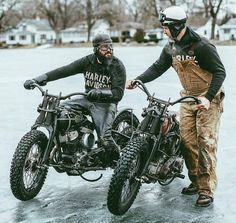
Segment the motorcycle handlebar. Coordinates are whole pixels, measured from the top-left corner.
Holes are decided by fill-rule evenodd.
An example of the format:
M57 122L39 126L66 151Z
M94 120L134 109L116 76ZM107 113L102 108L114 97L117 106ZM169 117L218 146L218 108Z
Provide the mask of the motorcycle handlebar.
M141 85L142 89L147 95L149 97L151 97L151 94L150 93L143 82L140 80L134 80L133 83L133 85Z
M76 92L66 95L63 96L59 95L48 94L46 89L46 91L44 91L42 87L36 83L33 83L32 85L34 89L36 87L41 92L43 96L45 95L56 98L60 97L60 99L64 100L71 97L72 96L80 95L87 96L87 93L81 92Z
M178 103L195 102L198 104L202 103L200 102L202 101L197 98L197 97L190 95L189 96L185 96L180 98L175 101L171 102L170 101L166 101L159 99L156 98L154 99L161 103L168 105L174 105ZM137 85L140 86L138 85L142 86L139 88L144 91L147 95L149 100L149 98L154 98L150 93L144 83L140 80L134 80L133 85Z
M171 106L172 105L179 103L195 102L197 103L195 104L201 104L201 99L200 101L197 97L190 95L189 96L185 96L180 98L173 102L169 102Z

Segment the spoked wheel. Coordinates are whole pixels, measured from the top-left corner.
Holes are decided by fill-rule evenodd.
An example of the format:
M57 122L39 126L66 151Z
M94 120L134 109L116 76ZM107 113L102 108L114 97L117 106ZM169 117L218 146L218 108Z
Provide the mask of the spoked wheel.
M124 182L124 184L122 188L120 202L122 206L126 206L130 199L131 196L132 198L132 193L136 191L137 187L138 185L139 187L139 183L135 178L137 173L140 165L140 160L139 153L132 162L130 166L130 167L129 171L127 175L127 179Z
M143 142L137 141L132 141L127 145L123 151L120 159L112 177L109 188L107 201L107 205L110 212L115 215L121 215L125 213L130 207L133 203L137 195L141 185L141 182L137 179L143 167L145 157L142 153L142 148L147 145Z
M132 113L129 111L124 111L117 116L113 122L112 127L112 136L117 144L123 149L129 140L133 132L137 127L139 125L139 121L137 117Z
M48 168L40 166L40 165L48 140L46 136L43 132L36 130L32 130L25 135L20 141L17 147L12 160L10 172L10 183L12 192L15 197L21 200L28 200L34 198L38 194L42 187L44 183L47 174Z

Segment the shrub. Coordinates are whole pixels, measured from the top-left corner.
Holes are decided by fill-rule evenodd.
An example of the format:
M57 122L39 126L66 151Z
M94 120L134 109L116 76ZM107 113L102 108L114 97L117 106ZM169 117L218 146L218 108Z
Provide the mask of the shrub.
M139 43L144 42L144 38L145 34L143 29L137 29L135 34L134 35L133 39L137 42Z

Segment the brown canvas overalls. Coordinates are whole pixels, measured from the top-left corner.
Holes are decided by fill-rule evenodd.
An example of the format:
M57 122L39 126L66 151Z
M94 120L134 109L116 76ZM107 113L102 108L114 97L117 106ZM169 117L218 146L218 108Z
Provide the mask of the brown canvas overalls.
M224 95L222 88L212 101L209 110L197 110L195 103L182 103L180 109L180 124L181 134L184 145L183 153L188 171L189 178L191 181L198 189L200 194L205 194L212 197L217 185L216 166L216 156L218 137L220 118L223 108L223 104L222 102ZM172 64L178 75L184 90L180 91L182 96L188 95L201 96L205 95L211 82L212 74L202 69L196 64L192 58L181 61L177 60L173 49L173 60Z

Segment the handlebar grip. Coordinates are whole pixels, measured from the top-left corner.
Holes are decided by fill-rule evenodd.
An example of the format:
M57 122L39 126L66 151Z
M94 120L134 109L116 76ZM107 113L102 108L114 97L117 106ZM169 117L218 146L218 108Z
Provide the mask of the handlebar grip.
M137 85L136 88L139 84L140 83L136 80L133 80L131 83L132 87L136 87L134 86Z
M137 84L138 85L143 85L142 81L137 79L134 79L133 81L133 85Z
M35 84L30 85L30 88L28 89L32 90L36 87Z

